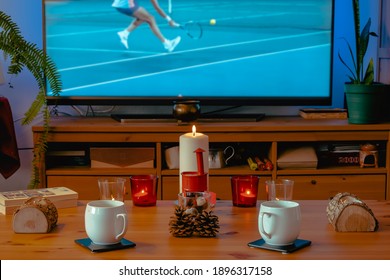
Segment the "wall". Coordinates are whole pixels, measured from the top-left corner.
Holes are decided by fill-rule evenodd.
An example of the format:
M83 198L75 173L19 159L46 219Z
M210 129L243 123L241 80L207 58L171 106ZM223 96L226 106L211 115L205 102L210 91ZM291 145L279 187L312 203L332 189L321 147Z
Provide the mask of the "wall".
M0 191L16 189L24 189L28 184L31 172L32 150L32 139L31 126L21 126L21 120L24 113L29 107L38 91L38 88L32 75L27 71L23 71L20 75L13 77L4 73L6 83L0 86L0 95L6 96L10 102L13 114L17 139L22 166L15 174L6 180L0 174ZM28 40L35 43L42 48L42 9L41 0L0 0L0 9L12 17L14 21L18 24L23 35ZM6 72L7 61L1 61L3 68L3 72ZM8 82L12 82L13 88L8 87ZM4 59L1 52L0 59Z
M9 77L9 75L5 75L6 81L11 80L13 87L12 89L5 84L0 86L0 95L6 96L10 101L14 118L18 144L22 161L22 167L11 178L4 180L0 175L0 191L26 188L29 181L30 175L32 155L32 141L31 126L21 126L20 121L24 113L31 103L38 89L36 84L31 74L26 71L16 77ZM0 9L10 15L19 26L22 33L26 39L42 47L42 5L41 0L0 0ZM344 106L343 84L346 79L346 74L345 69L341 64L337 57L337 52L345 48L344 41L340 38L345 37L350 40L345 34L351 34L352 24L351 1L335 1L335 45L334 76L333 93L334 95L332 107L339 108ZM296 115L299 108L293 107L275 107L271 108L251 107L246 112L263 112L269 115ZM369 15L374 19L377 9L378 1L363 0L361 5L362 17L362 22L365 23ZM375 53L376 48L374 39L370 48L369 52ZM378 23L377 20L373 20L373 30L377 30ZM144 109L140 108L135 108L135 112L140 112ZM7 62L2 61L3 68L7 66ZM170 108L156 108L160 110L170 110ZM75 110L70 112L76 114ZM66 107L66 111L71 110Z

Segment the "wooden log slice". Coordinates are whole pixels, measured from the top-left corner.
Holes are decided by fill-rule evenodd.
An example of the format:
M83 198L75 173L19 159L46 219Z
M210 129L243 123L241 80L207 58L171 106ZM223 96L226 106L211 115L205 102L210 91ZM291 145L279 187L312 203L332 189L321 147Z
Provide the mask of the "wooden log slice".
M343 232L350 232L373 231L377 231L379 224L372 211L367 205L356 196L352 194L348 193L339 193L330 201L327 207L327 216L329 221L332 225L336 231Z
M32 197L23 203L20 208L15 211L13 218L13 228L15 233L45 233L49 232L56 226L58 218L58 214L57 209L53 203L47 198L41 197Z

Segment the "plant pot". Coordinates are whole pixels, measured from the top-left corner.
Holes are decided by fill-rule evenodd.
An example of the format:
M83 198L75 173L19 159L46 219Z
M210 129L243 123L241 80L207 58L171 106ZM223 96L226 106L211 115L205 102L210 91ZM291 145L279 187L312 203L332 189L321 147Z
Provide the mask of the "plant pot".
M371 85L355 84L346 83L344 88L345 90L348 113L348 121L352 124L370 124L384 122L390 120L390 85L377 83Z

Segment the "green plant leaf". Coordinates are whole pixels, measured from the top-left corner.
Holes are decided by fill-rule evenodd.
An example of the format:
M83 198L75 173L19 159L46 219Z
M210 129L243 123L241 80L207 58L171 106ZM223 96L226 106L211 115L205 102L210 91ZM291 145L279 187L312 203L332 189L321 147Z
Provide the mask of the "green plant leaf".
M355 49L352 49L351 44L347 43L348 50L352 60L352 66L348 65L346 61L339 54L339 58L342 63L347 69L350 73L349 77L351 82L355 84L363 83L366 84L370 84L374 82L374 63L372 59L371 59L364 72L364 58L366 54L369 44L370 36L377 37L379 36L374 32L370 31L371 25L371 18L368 19L366 23L360 33L360 15L359 0L351 0L352 4L353 13L354 21L354 30L355 38L354 45Z
M346 62L345 62L340 53L338 53L338 56L343 65L348 69L351 74L349 77L350 77L351 81L353 81L357 80L356 74L355 76L356 71L353 71Z
M368 65L367 66L365 73L365 75L363 81L364 84L369 85L373 83L374 81L374 63L372 58L371 58Z

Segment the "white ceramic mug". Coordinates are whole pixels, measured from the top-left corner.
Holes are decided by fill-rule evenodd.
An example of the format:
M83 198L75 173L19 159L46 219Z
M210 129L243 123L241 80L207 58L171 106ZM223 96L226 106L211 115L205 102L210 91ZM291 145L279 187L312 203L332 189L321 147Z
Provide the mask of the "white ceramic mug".
M209 168L212 169L216 169L225 167L230 159L234 156L235 152L234 148L232 146L228 146L224 149L217 148L213 149L209 149Z
M175 147L171 147L165 150L165 157L166 163L169 169L178 169L179 167L179 146L173 146Z
M298 237L300 230L301 220L300 207L297 202L289 201L266 201L261 204L258 219L258 227L261 236L267 244L275 246L283 246L293 244Z
M126 233L128 224L126 208L123 202L114 200L99 200L95 201L92 201L87 204L85 212L85 225L86 233L93 243L100 245L107 245L119 243L125 234Z

